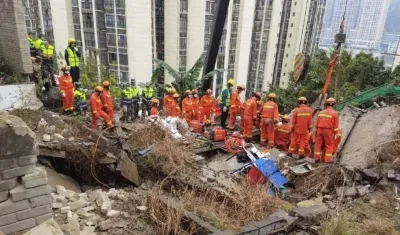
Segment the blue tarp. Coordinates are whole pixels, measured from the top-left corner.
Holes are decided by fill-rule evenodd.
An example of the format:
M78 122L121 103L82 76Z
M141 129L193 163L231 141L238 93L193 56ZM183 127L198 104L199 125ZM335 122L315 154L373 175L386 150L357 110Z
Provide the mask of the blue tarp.
M255 160L254 164L263 175L273 184L275 188L279 188L283 187L283 185L287 183L287 180L283 174L281 173L272 160L263 158L262 158Z

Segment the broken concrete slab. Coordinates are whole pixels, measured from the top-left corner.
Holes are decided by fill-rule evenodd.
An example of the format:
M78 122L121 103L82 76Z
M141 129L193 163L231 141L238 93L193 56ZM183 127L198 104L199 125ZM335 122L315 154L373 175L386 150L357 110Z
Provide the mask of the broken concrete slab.
M373 151L376 147L395 139L400 130L400 125L397 124L400 122L400 106L396 105L392 105L392 106L379 109L370 110L370 111L362 115L351 131L344 146L340 153L340 161L341 165L344 165L351 169L357 168L360 169L365 169L372 163L376 162L376 152ZM343 126L340 127L345 131L348 129ZM343 132L342 134L342 142L344 142Z
M360 171L361 174L364 180L366 180L372 183L376 183L381 177L379 173L375 170L371 169L364 169Z
M342 197L342 196L346 197L351 196L349 197L353 197L357 195L357 191L355 187L354 186L352 187L340 187L336 188L336 192L337 196Z
M135 163L128 158L126 157L120 161L118 168L120 169L121 175L133 183L137 186L140 186L141 184L141 178L138 171L136 163Z
M115 155L110 152L108 152L105 157L100 158L99 161L100 163L105 164L109 164L116 163L118 159Z
M64 235L64 234L61 229L56 222L52 219L49 220L44 222L38 226L34 228L23 234L24 235Z
M395 171L392 169L391 169L387 171L387 175L388 179L395 179L396 178Z
M308 200L302 201L298 203L297 202L297 206L302 207L310 207L318 205L324 205L323 201L323 197L319 197L317 198L316 198Z
M362 110L352 106L346 106L342 111L339 118L340 122L339 125L342 131L342 138L341 142L338 147L337 152L340 152L344 145L351 132L357 121L359 117L363 114Z
M324 204L322 205L314 205L310 207L298 207L293 210L300 218L305 219L312 219L317 217L321 218L325 216L329 210L329 208Z
M369 193L369 191L370 185L364 185L366 186L360 185L356 185L358 186L355 186L357 190L357 192L359 196L363 196Z

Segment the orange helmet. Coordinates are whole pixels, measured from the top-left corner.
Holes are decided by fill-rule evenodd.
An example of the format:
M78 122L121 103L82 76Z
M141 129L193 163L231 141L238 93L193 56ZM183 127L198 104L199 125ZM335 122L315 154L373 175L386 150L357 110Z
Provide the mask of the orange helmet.
M192 89L192 94L198 94L198 93L197 89Z
M179 98L179 94L178 93L174 93L173 96L173 98Z
M102 86L105 87L110 85L110 82L108 81L103 81Z
M167 91L167 93L172 95L177 91L173 88L168 88Z
M237 89L245 90L245 85L243 84L239 84L237 87Z
M290 120L289 116L285 114L282 118L283 121L287 122L291 121Z
M306 97L301 97L299 98L298 98L297 102L300 103L306 103L307 101Z
M95 89L96 92L103 92L104 88L103 90L103 87L99 86L96 86Z
M332 105L336 104L336 100L333 98L328 98L325 103L328 104Z
M151 100L152 105L153 104L159 104L160 102L158 99L154 98Z
M206 93L207 95L211 95L212 94L212 90L211 89L207 89Z
M277 97L275 93L269 93L268 96L268 98L272 99L276 99Z

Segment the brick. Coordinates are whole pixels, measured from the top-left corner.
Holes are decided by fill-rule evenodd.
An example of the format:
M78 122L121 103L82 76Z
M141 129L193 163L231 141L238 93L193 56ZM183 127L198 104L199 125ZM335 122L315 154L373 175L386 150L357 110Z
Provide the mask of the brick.
M9 195L9 191L2 191L4 192L0 192L0 203L6 201L7 200Z
M31 188L43 185L46 185L48 182L47 175L45 169L41 167L37 167L34 172L26 175L22 177L22 181L26 189L27 188Z
M30 166L18 167L12 169L6 170L5 170L1 172L1 178L3 179L7 179L14 178L20 176L21 176L34 172L35 168L35 165L28 165Z
M29 204L28 200L18 201L20 202L14 202L10 199L6 201L1 203L0 204L0 216L8 214L13 213L24 210L29 208Z
M48 214L47 214L36 217L36 224L39 225L47 221L48 220L53 218L52 214L50 213Z
M14 188L15 187L17 183L17 179L15 177L14 179L4 180L0 181L0 192L7 191Z
M42 196L36 197L28 199L29 202L32 208L33 208L44 205L49 205L51 202L51 197L48 195L44 195Z
M25 156L17 158L17 162L19 166L24 166L34 164L37 162L37 156L35 155L28 155L30 156Z
M77 210L85 207L90 205L90 202L85 200L86 199L80 199L74 202L71 202L69 205L72 211L76 211Z
M10 191L10 192L12 199L14 202L24 200L22 199L27 199L37 197L39 196L48 194L48 190L47 185L45 185L34 188L29 189L25 189L22 185L18 185L18 186L11 190Z
M9 224L17 222L17 218L15 213L11 214L5 215L4 216L0 216L0 226L4 226Z
M24 220L29 218L33 218L38 216L46 214L51 213L51 209L49 205L46 205L42 206L34 208L21 211L16 213L17 217L17 218L19 221Z
M32 219L29 219L21 221L4 226L0 227L0 231L1 231L6 234L10 234L13 233L27 229L31 228L37 225L35 219L31 218Z
M4 160L0 160L0 171L13 168L17 166L16 163L15 159L6 159Z

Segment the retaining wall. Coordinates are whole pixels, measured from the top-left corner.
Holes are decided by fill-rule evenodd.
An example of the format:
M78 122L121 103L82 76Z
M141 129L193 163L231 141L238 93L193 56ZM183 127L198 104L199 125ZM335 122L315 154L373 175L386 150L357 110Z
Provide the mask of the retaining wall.
M0 85L0 110L10 110L22 108L31 109L38 109L43 106L43 103L37 98L35 84L33 83L29 83L25 84Z
M6 234L13 234L20 231L24 231L36 226L52 218L51 203L51 199L47 185L47 176L44 169L35 167L37 156L39 152L34 133L29 128L20 118L5 113L0 114L0 141L1 145L0 150L0 231Z

